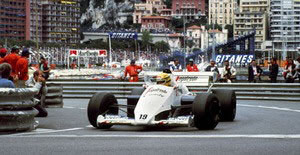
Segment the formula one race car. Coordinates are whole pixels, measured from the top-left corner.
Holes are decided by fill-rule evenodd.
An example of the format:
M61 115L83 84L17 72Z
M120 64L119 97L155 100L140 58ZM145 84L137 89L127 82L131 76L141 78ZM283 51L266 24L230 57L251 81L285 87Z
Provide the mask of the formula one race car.
M231 90L215 90L194 94L188 91L184 85L177 84L170 86L161 85L152 78L145 78L146 85L142 88L135 88L127 98L127 104L119 104L115 96L110 93L97 93L90 99L87 110L89 122L96 128L103 129L107 129L115 125L126 125L149 126L178 126L195 127L199 129L214 129L220 120L227 121L232 121L235 119L236 111L236 99L235 92ZM119 115L119 111L123 111L128 114L124 116Z

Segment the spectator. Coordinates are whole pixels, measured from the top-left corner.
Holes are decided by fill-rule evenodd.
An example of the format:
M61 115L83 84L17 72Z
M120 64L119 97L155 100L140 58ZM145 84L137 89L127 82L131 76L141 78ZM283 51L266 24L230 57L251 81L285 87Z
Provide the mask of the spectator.
M28 60L30 53L28 49L26 49L22 51L21 58L20 57L16 64L16 73L18 77L17 86L17 87L22 88L26 87L25 86L25 82L29 79L28 72Z
M190 72L199 72L199 70L196 64L194 64L194 60L193 59L189 59L189 63L186 68L187 68L187 71Z
M77 65L76 66L76 62L75 58L72 62L71 67L71 69L76 69Z
M15 87L14 83L10 80L8 80L9 77L11 73L11 65L7 63L4 63L0 64L0 88L15 88Z
M277 59L276 58L272 58L271 62L271 66L269 68L270 73L269 78L271 79L271 83L276 83L277 81L277 77L279 69L279 67L277 63Z
M251 82L255 83L261 80L260 77L263 71L258 65L257 67L257 64L255 60L252 60L252 61L248 68L248 81Z
M20 57L18 54L19 54L19 47L17 46L15 46L11 49L11 53L5 56L5 59L4 57L5 62L6 62L11 65L12 69L11 76L15 82L18 78L16 72L16 64Z
M222 73L222 81L226 82L231 83L234 78L235 80L236 73L236 69L234 67L229 65L229 61L227 60L225 60L224 63L224 65Z
M6 56L7 52L8 51L4 48L1 48L0 51L0 64L4 63L5 61L4 57Z
M141 66L137 66L135 63L135 60L131 60L130 65L129 65L125 68L124 79L128 76L126 75L129 74L130 78L129 77L129 82L138 82L138 74L142 71L142 67Z
M45 78L46 81L49 77L50 73L50 69L48 65L48 63L44 57L41 57L40 60L39 67L39 71L40 69L43 73L43 77Z
M300 57L298 57L296 61L297 65L296 63L296 70L297 74L296 72L298 80L299 84L300 82Z
M35 98L39 100L39 103L33 108L36 108L39 112L37 116L38 117L47 117L48 113L44 107L45 107L45 97L47 92L47 88L45 83L45 79L41 76L43 76L43 72L38 70L33 73L33 77L26 81L26 87L31 87L35 88L39 90L37 94L36 93Z
M216 61L212 60L210 61L210 65L206 67L205 71L210 72L215 72L219 75L220 74L218 69L216 65L215 67L215 62ZM229 63L228 64L229 66Z
M286 83L294 83L294 79L295 79L297 75L296 74L296 66L293 61L292 59L288 59L287 64L285 67L285 71L284 72Z
M175 63L171 66L170 67L171 72L181 72L182 71L182 67L179 62L180 61L176 59L174 62Z

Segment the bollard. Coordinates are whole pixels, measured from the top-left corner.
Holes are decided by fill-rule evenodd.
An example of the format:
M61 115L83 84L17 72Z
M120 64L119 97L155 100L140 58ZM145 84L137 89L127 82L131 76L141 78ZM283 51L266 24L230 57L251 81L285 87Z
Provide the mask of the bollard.
M38 111L33 108L36 104L33 99L34 95L38 92L38 90L34 88L0 88L0 131L19 131L32 130L36 128L38 124L36 123L34 118L38 113Z

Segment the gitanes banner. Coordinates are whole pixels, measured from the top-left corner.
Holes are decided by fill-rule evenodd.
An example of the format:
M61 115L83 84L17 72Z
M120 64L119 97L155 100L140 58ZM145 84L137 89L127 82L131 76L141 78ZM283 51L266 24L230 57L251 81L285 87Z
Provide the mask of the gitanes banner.
M227 60L231 63L237 63L241 64L246 63L251 63L252 60L254 60L254 55L217 55L215 60L217 64L218 63L222 63L226 60Z
M113 32L109 33L109 34L112 39L137 39L138 37L137 33L133 32L135 33L116 33Z

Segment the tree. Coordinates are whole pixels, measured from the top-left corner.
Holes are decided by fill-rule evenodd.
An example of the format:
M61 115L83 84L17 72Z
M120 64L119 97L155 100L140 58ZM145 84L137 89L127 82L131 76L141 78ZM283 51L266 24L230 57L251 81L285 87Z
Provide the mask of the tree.
M191 22L187 23L186 27L187 25L187 27L195 25L199 26L203 25L207 25L207 18L205 17L200 17L200 19L195 19Z
M206 27L207 30L212 29L213 29L213 27L214 25L214 28L220 30L221 31L222 30L222 26L217 24L212 25L214 24L207 24Z
M142 48L148 50L149 50L148 45L152 43L152 38L154 37L151 36L149 31L143 31L142 34Z
M187 39L186 44L189 48L191 48L195 45L193 40L188 40Z
M176 28L183 28L183 19L181 18L172 18L172 25Z
M228 38L233 38L233 26L231 25L226 25L225 28L226 29L228 30Z
M31 40L25 40L24 42L23 40L21 44L26 47L32 47L36 46L36 42L35 42Z
M168 8L172 8L172 0L164 0L164 2L167 7Z
M170 48L169 44L164 41L158 41L160 42L156 42L154 45L154 49L157 51L162 52L167 52L171 49Z

